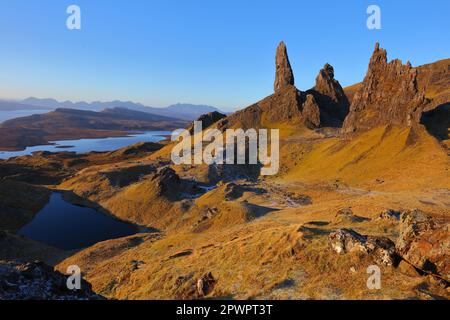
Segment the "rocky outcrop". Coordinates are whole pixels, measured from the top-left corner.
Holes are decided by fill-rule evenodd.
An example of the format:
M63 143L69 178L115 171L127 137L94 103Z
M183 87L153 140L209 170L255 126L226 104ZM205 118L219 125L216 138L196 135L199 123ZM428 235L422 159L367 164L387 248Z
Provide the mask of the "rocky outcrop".
M218 121L224 118L226 118L226 115L219 112L214 111L203 115L199 117L196 121L198 121L202 123L202 128L203 130L209 127ZM188 128L187 130L192 134L194 133L194 124L192 123Z
M197 293L198 297L204 297L208 295L213 289L216 282L216 281L211 273L212 272L210 272L205 274L199 279L198 280L196 285Z
M396 265L398 258L395 249L395 244L389 239L385 237L379 237L362 235L351 229L339 229L329 235L329 241L332 249L339 254L343 254L357 251L369 254L373 257L374 261L381 264L389 266Z
M440 221L427 215L418 209L414 210L403 212L400 219L400 231L396 246L397 250L403 259L418 269L437 276L448 282L450 281L450 237L448 221Z
M287 53L286 45L282 41L277 48L276 53L276 76L274 86L274 92L278 92L282 89L290 85L294 85L294 77Z
M378 43L377 43L369 64L369 67L361 88L357 92L354 97L351 105L349 114L344 121L343 132L348 133L367 130L382 125L391 124L410 127L419 123L423 110L426 101L424 89L419 89L417 82L417 69L411 67L409 62L404 66L400 60L394 60L388 63L386 50L380 48Z
M315 99L313 95L307 93L306 100L303 105L302 115L305 120L307 125L311 127L319 127L321 123L321 112Z
M22 263L14 261L0 261L0 300L81 300L104 299L93 292L90 284L82 279L80 290L69 290L67 287L67 277L60 273L55 271L50 267L40 262L26 263Z
M397 211L392 209L386 209L382 211L378 217L377 220L381 220L397 222L400 218L400 212Z
M327 63L320 71L316 79L316 86L308 92L312 93L320 108L320 121L323 126L341 126L349 110L349 101L343 89L338 81L334 77L334 68Z
M371 219L359 216L358 216L354 214L351 208L344 208L339 210L338 210L333 221L335 224L350 223L359 223L367 221Z
M237 112L218 122L218 127L222 129L229 128L241 128L245 129L252 128L261 128L275 123L279 124L284 123L295 126L305 124L317 127L320 123L320 110L313 96L300 91L292 85L288 85L278 91L274 94L242 110Z

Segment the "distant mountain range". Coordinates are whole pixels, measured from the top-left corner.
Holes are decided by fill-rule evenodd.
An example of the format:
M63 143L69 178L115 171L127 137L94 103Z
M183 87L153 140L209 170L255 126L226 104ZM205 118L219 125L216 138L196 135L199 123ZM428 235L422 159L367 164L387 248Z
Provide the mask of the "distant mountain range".
M101 111L105 109L122 108L174 118L191 121L196 119L206 113L217 111L223 113L217 108L212 106L204 105L184 104L180 103L161 108L146 106L142 104L129 101L115 101L105 102L97 101L90 103L82 101L80 102L65 101L61 102L54 99L43 99L31 97L20 101L14 101L0 100L0 111L34 110L54 110L58 108L73 109L95 111Z

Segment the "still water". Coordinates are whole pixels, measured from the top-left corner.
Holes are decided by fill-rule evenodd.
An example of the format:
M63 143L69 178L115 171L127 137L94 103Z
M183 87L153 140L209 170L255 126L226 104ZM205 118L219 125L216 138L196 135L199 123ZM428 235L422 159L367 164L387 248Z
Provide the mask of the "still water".
M49 203L37 214L31 222L20 229L18 234L49 245L65 250L79 249L90 246L98 242L122 237L132 235L138 233L137 226L121 221L93 209L77 206L65 201L60 193L54 192L51 196Z
M0 151L0 159L7 159L19 156L30 155L34 152L41 151L58 152L67 151L79 153L84 153L94 151L100 152L107 151L112 151L140 142L157 142L163 140L164 136L171 135L171 132L163 131L149 131L138 134L131 134L125 137L114 137L108 138L86 139L68 140L58 141L51 141L52 145L45 145L29 147L22 151Z

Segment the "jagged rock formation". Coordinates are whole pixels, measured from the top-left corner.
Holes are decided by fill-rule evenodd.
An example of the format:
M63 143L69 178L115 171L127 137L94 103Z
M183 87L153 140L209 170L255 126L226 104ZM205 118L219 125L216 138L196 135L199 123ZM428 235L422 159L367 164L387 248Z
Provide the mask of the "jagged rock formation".
M449 224L444 221L440 221L427 215L419 210L410 210L402 213L400 220L400 232L399 237L396 243L396 247L402 258L420 270L436 275L448 282L450 281L450 241Z
M0 300L93 300L103 299L93 292L90 284L82 279L80 290L69 290L66 285L67 277L41 262L26 263L22 263L14 261L0 261Z
M316 127L320 125L320 110L313 96L304 92L299 91L293 85L289 85L278 91L274 94L242 110L237 112L218 122L220 128L234 128L238 127L244 129L253 128L270 127L271 124L281 124L285 123L291 125L298 125L305 124L312 127Z
M348 113L349 109L349 101L343 89L339 83L334 77L334 68L327 63L320 71L316 79L316 83L315 87L308 91L315 97L315 99L320 108L320 123L324 126L331 126L336 127L341 125Z
M344 122L343 129L343 133L351 133L357 131L364 131L380 125L391 124L411 127L420 122L420 118L426 101L424 89L419 89L417 82L418 73L416 68L412 68L409 62L404 66L400 60L394 60L388 63L386 50L380 48L378 43L377 43L369 64L368 71L361 87L354 96L349 113Z
M282 41L277 48L276 53L276 76L274 86L274 91L277 92L286 87L290 85L295 85L294 77L287 53L286 45Z
M294 78L288 57L285 44L281 42L277 49L276 58L276 68L275 93L258 102L223 119L218 122L219 129L234 128L244 128L242 129L268 127L274 124L286 124L296 126L304 124L310 127L318 127L320 124L320 110L314 95L306 92L299 91L294 85Z

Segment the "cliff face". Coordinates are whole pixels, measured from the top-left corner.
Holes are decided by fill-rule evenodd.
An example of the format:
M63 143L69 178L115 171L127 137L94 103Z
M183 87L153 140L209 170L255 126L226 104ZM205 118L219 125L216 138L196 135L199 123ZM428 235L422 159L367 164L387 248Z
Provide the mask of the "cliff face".
M386 50L380 48L378 42L369 64L369 68L361 87L356 93L352 101L349 114L344 121L343 130L344 133L351 133L357 131L364 131L380 125L391 124L410 127L419 123L426 101L424 88L419 89L418 82L418 72L416 68L412 68L409 62L404 66L400 60L394 60L388 63Z

